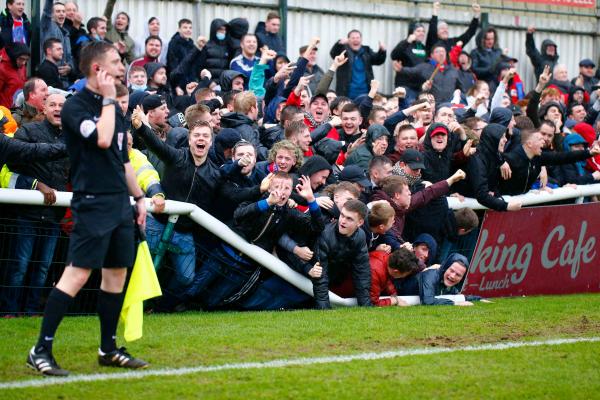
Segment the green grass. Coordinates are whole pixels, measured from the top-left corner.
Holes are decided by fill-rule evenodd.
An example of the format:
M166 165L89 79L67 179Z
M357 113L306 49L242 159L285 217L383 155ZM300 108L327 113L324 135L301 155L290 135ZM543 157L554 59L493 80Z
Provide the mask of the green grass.
M133 353L150 361L153 368L181 367L316 356L337 355L420 347L448 346L555 338L600 335L600 295L578 295L572 296L504 299L492 304L478 304L474 307L421 307L374 309L339 309L327 312L311 311L242 313L193 313L145 316L144 338L127 346ZM148 399L181 398L326 398L379 398L386 397L407 398L600 398L600 343L578 343L569 345L534 347L497 351L462 352L371 361L253 370L212 372L174 377L156 377L139 380L80 383L34 389L0 390L0 399L66 398L105 399L127 397ZM99 333L97 319L92 317L66 318L58 332L55 344L55 355L62 366L76 373L114 372L119 370L98 368L95 359ZM37 318L0 320L0 382L37 378L23 366L26 354L36 338L41 320Z

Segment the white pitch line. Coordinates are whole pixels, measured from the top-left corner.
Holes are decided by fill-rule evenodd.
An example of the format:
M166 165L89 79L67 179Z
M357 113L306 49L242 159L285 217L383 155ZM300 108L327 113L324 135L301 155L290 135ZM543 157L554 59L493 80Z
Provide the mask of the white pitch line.
M600 337L557 339L538 341L510 342L475 345L460 347L419 348L373 353L364 353L347 355L307 358L283 359L261 362L235 363L207 366L188 367L173 369L173 368L100 374L76 375L64 378L47 378L0 383L0 389L28 388L58 385L83 382L93 382L124 379L139 379L158 376L175 376L199 373L232 370L279 368L293 366L302 366L331 363L341 363L359 360L378 360L410 356L427 355L465 351L492 351L526 347L545 346L551 346L587 342L600 342Z

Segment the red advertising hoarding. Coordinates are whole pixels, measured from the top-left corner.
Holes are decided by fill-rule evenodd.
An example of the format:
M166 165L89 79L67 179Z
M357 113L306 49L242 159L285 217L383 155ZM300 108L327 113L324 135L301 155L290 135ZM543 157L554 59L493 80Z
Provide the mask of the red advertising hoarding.
M464 287L462 292L487 297L600 292L600 257L597 245L600 234L600 203L587 203L589 204L527 208L517 212L505 212L487 211L485 216Z
M530 3L542 4L546 4L556 6L578 7L581 8L595 8L596 4L595 0L513 0L511 1Z

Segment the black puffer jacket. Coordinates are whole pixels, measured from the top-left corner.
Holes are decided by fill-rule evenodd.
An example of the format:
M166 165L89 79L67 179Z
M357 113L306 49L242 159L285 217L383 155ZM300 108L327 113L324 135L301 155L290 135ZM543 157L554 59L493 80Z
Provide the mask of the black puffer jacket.
M453 300L443 299L438 299L434 296L460 294L466 273L461 281L457 284L449 288L444 285L444 274L453 263L458 262L462 263L468 270L469 266L467 258L460 254L456 253L451 253L446 259L439 269L431 269L421 272L417 275L417 279L419 288L419 295L422 305L454 305ZM475 300L479 298L472 297L468 300Z
M318 240L316 252L317 259L323 268L322 278L313 281L314 296L319 308L329 308L328 288L341 283L351 274L355 293L359 306L372 306L370 299L371 276L367 245L364 231L359 228L350 238L339 233L337 221L326 226Z
M231 128L237 130L243 139L253 144L257 150L257 160L266 160L268 156L268 149L261 144L259 130L258 132L258 127L254 121L247 116L238 112L232 112L223 116L221 120L221 128Z
M0 165L7 163L38 162L52 161L67 157L66 147L64 143L52 144L45 144L39 143L33 144L21 142L0 133Z
M217 194L217 190L222 178L221 171L208 157L202 165L196 166L189 148L178 149L163 142L143 123L140 129L134 130L144 141L148 149L150 150L164 162L164 172L160 180L167 199L192 203L212 214ZM180 232L191 232L197 225L186 216L180 216L175 226L176 230ZM168 215L162 214L154 214L155 218L163 223L167 223Z
M178 32L173 35L168 45L167 58L167 69L169 72L175 70L176 68L182 61L188 53L194 50L194 42L191 38L185 39Z
M63 159L51 162L32 162L28 159L26 163L20 164L9 164L9 168L16 173L25 175L36 179L41 182L58 191L66 191L69 177L70 163L68 157ZM30 143L44 143L57 145L63 143L60 128L52 125L46 120L43 121L26 124L19 129L15 134L14 139ZM36 220L44 220L56 223L59 223L64 214L64 209L59 207L52 207L24 206L19 208L19 215Z
M199 81L199 76L202 69L208 69L214 80L218 80L224 70L228 68L230 58L230 51L226 39L222 40L218 40L216 36L216 31L221 27L228 25L223 19L214 19L211 24L210 35L209 40L202 50L194 46L176 68L170 73L170 81L173 86L177 86L184 88L187 83L194 81Z
M459 191L462 194L469 197L475 197L479 203L491 209L499 211L506 211L508 203L499 197L499 186L500 166L504 161L498 150L500 141L506 133L507 128L499 124L491 123L483 129L477 151L474 155L470 157L467 163L465 172L467 176L465 184Z
M228 24L222 19L214 19L211 23L209 40L203 50L204 55L203 56L204 60L203 68L207 69L211 72L213 79L218 79L223 71L228 68L229 62L233 55L229 48L226 40L218 40L216 34L218 29Z

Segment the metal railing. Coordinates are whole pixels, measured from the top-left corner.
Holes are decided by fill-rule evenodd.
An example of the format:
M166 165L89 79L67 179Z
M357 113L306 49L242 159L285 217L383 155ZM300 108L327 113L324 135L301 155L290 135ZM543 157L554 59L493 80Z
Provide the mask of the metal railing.
M309 279L292 269L272 254L247 242L221 222L195 205L174 201L166 201L165 213L172 215L166 229L172 228L178 215L186 215L200 226L221 240L243 253L258 264L266 268L303 292L311 296L313 295L312 283ZM529 206L571 199L581 199L588 196L600 195L600 184L579 186L574 188L563 188L555 189L552 193L532 191L524 195L511 197L505 196L506 202L514 199L522 202L524 206ZM43 205L43 196L39 191L0 189L0 204L25 205ZM68 240L68 235L61 233L47 280L51 284L57 282L63 269ZM11 220L5 219L0 221L0 261L4 260L8 264L13 261L9 259L11 250L10 237L16 240L16 228ZM93 300L100 277L96 273L82 292L81 296L87 299L80 304L74 312L93 313ZM450 207L454 209L467 207L477 210L486 209L475 200L466 198L462 203L455 198L449 196L448 201ZM342 298L330 291L330 300L333 305L340 306L356 306L356 298ZM54 206L67 208L70 204L72 193L58 192ZM407 296L402 298L410 304L419 304L418 296ZM164 252L155 255L155 264L160 265ZM149 200L146 205L151 212L153 206ZM210 257L209 251L203 254Z

